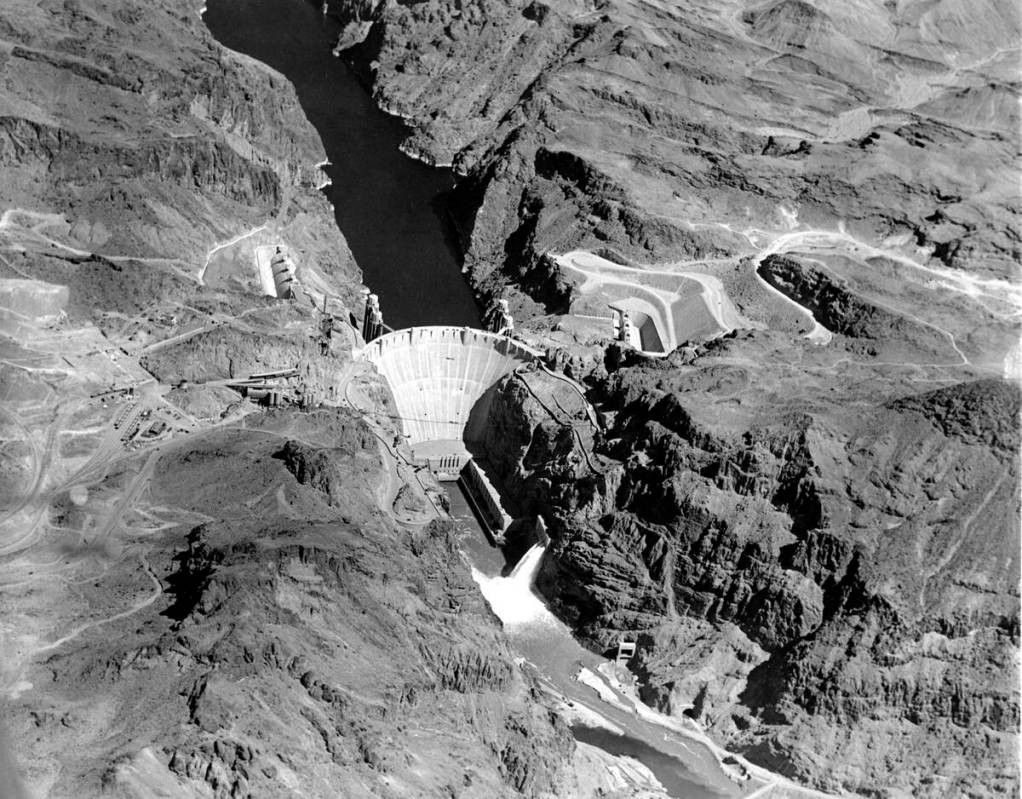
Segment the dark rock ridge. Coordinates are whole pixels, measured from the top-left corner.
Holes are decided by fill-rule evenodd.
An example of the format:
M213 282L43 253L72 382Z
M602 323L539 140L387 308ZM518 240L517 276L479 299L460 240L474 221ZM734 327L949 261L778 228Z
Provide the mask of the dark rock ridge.
M775 769L829 789L926 796L1016 794L1018 585L1017 385L987 378L1006 373L1017 332L1018 205L1011 181L1018 108L1002 102L1017 80L1010 62L1020 22L997 3L981 2L964 18L951 2L849 8L786 0L749 7L636 2L434 0L412 4L368 0L330 5L350 26L341 44L365 68L378 102L412 126L406 149L427 160L453 164L462 176L454 203L469 277L482 292L509 295L519 319L566 312L578 287L550 255L578 248L630 266L683 261L720 278L742 315L770 330L732 336L703 347L686 345L662 361L644 361L611 346L602 364L571 350L570 335L525 322L541 343L557 340L576 378L586 380L605 425L596 431L573 409L571 391L539 374L507 378L495 399L485 451L519 506L549 518L554 541L542 588L562 614L599 648L627 633L641 641L637 669L648 699L698 717L726 742ZM810 310L835 336L823 349L780 333L809 332L750 274L755 263L764 279Z
M1019 394L1013 385L1007 382L987 379L896 400L890 404L898 410L918 412L924 416L947 437L954 437L966 443L987 445L997 454L1006 459L1015 458L1020 446L1018 420L1020 412Z
M278 174L268 165L257 164L239 155L225 142L210 141L201 135L154 143L146 143L139 147L115 147L103 142L92 142L60 129L20 119L7 118L0 123L0 163L24 165L26 156L46 162L54 180L69 187L79 187L95 178L97 169L102 169L104 179L117 181L157 179L170 182L185 189L199 189L221 195L232 201L251 205L264 212L273 210L279 201L281 188Z
M323 149L287 82L268 68L216 46L198 16L199 3L80 0L16 3L0 10L1 164L0 278L65 286L53 322L36 328L33 294L0 315L3 364L5 497L27 501L17 549L3 551L2 794L15 761L31 796L201 797L370 796L500 797L570 795L576 746L565 724L541 701L533 676L521 668L459 554L451 523L414 524L429 504L419 481L402 485L363 419L342 410L260 412L226 384L253 373L298 367L303 397L330 398L350 362L355 336L345 323L359 293L360 274L316 185ZM286 302L252 292L250 279L197 280L216 246L254 230L288 245L312 291L327 295L337 320L324 347L318 310L307 296ZM152 440L132 441L120 422L133 412L172 423ZM238 248L233 265L254 273L251 249Z
M660 361L627 360L593 389L607 428L597 433L585 422L551 419L541 406L572 408L563 384L539 374L529 375L530 392L509 377L493 404L488 456L502 467L504 483L524 508L545 514L555 544L540 587L582 634L599 647L611 646L622 634L637 637L641 652L635 665L648 700L696 716L729 744L763 765L827 789L873 794L903 789L919 796L995 795L1016 790L1017 774L1012 764L1019 719L1014 653L1018 644L1018 386L984 378L922 393L897 372L840 364L840 351L790 347L782 335L759 333L737 335Z
M189 264L196 274L213 244L268 222L276 226L284 239L348 301L355 296L360 274L333 222L329 205L315 187L321 177L313 166L324 159L322 144L302 113L292 88L280 75L216 46L194 8L153 1L144 11L106 0L48 5L32 14L13 6L4 10L3 37L10 45L0 62L8 79L4 91L9 111L0 117L0 160L7 176L0 197L4 209L21 208L64 216L57 240L71 249L53 248L55 254L165 259L170 264Z
M950 364L957 364L961 358L954 350L946 334L873 303L851 290L845 281L833 277L821 268L816 268L790 256L771 255L763 260L757 271L767 282L813 313L816 320L830 331L850 338L868 341L869 353L883 347L886 354L924 363L935 360Z
M358 296L358 273L314 183L323 151L287 83L267 68L214 46L193 7L153 0L140 10L119 0L15 1L0 13L2 208L0 276L66 285L67 316L37 341L5 343L4 397L20 403L43 458L28 550L4 561L11 641L3 715L30 785L55 795L318 796L569 796L565 762L579 756L564 725L543 706L458 556L449 526L401 523L428 502L417 484L391 480L365 422L344 412L254 414L221 384L256 371L302 364L306 386L325 393L347 369L353 340L342 324L324 352L313 307L258 298L227 279L206 287L194 280L217 244L265 225L318 273L342 320ZM647 700L695 716L723 741L781 772L826 788L923 796L1016 794L1018 594L1018 390L968 366L881 360L868 347L893 336L924 350L939 340L870 295L864 274L910 292L896 263L866 248L837 283L799 256L790 289L848 331L825 349L770 331L742 333L653 362L597 343L558 359L589 385L604 424L594 429L572 388L537 371L509 378L497 393L486 451L523 510L547 517L554 542L542 587L563 615L601 648L625 633L640 640L635 665ZM646 2L335 1L382 105L414 126L406 150L427 160L453 162L463 175L456 209L471 280L494 294L513 281L520 311L567 308L575 287L548 254L582 246L622 263L715 258L737 269L782 230L817 227L909 252L942 275L1004 279L1018 258L1013 45L1018 20L992 3L837 9L784 0L749 9ZM31 349L94 325L110 340L109 356L141 359L170 401L198 420L187 436L122 450L103 399L115 358L91 351L107 372L60 365ZM956 322L984 334L994 323L952 303ZM1008 312L990 302L1004 336L1014 333ZM934 291L907 300L921 315Z

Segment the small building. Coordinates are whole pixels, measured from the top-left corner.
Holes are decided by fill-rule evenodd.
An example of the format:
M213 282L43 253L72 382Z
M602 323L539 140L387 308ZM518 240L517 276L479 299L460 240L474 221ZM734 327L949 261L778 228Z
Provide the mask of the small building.
M637 645L636 642L621 638L618 643L616 656L615 660L618 665L624 665L628 663L635 654Z

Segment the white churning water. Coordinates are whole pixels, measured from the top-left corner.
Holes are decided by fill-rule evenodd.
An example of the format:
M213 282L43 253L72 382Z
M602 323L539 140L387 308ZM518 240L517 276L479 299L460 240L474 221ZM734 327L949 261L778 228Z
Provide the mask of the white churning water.
M539 597L533 592L532 587L545 551L543 544L534 544L519 561L507 577L488 576L472 566L473 576L493 611L509 630L532 625L562 629L566 634L571 635L564 624L554 616Z

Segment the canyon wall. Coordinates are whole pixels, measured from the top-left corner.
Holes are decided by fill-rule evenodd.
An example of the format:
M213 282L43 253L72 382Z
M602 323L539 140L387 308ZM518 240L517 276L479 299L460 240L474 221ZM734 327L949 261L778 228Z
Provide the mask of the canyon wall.
M148 264L139 279L172 279L185 270L198 275L211 247L267 224L288 242L301 266L322 275L333 294L353 303L361 275L333 221L329 205L315 186L323 179L315 165L326 158L319 137L303 115L292 87L278 74L252 60L218 47L204 28L196 5L152 4L143 9L99 0L6 9L3 20L6 113L0 121L0 160L7 176L0 197L10 223L22 221L16 210L45 213L31 221L61 243L45 255L64 261L55 268L72 272L73 262L88 256Z
M873 795L1017 795L1018 387L996 376L1017 326L1007 291L1019 254L1012 168L1017 117L1010 49L1018 37L1018 18L998 4L912 3L852 11L829 1L678 7L670 3L341 0L330 5L346 24L343 41L383 107L410 123L409 154L454 166L464 177L451 203L471 281L485 293L508 293L528 334L573 291L548 254L583 247L622 264L697 262L719 271L752 328L651 361L605 343L559 354L596 403L602 424L589 423L573 388L540 372L507 378L493 402L485 450L522 510L544 513L553 541L541 590L593 646L610 646L622 632L640 641L634 665L647 701L694 717L747 757L812 785ZM192 3L74 0L10 5L1 15L1 277L67 287L65 310L43 330L4 316L5 439L31 431L9 451L47 453L10 483L22 515L5 532L3 716L30 789L42 795L337 795L571 796L584 751L537 698L533 677L516 662L442 522L415 531L405 521L429 503L407 475L391 480L376 433L349 411L254 414L214 382L299 361L311 386L325 390L348 372L354 337L338 333L324 349L312 303L285 304L197 280L215 247L264 227L285 240L340 319L356 308L360 276L317 185L323 149L282 76L213 43ZM121 447L104 394L128 373L102 360L149 369L153 400L193 415L194 427L149 449ZM757 274L811 312L833 336L817 348L761 307Z
M628 358L592 389L605 429L553 420L542 406L565 406L563 383L541 375L529 376L530 391L508 378L492 407L487 456L500 465L503 483L527 509L545 514L554 544L539 586L561 615L598 649L612 647L621 636L637 639L640 651L632 664L648 701L668 711L690 714L751 760L824 789L868 794L902 790L917 796L994 795L1014 791L1018 713L1016 653L1018 642L1019 389L1009 382L988 378L921 390L895 373L862 378L834 370L838 355L809 345L795 348L780 334L744 333L660 360Z
M696 717L749 758L820 787L878 795L1016 795L1018 595L1018 208L1012 181L1018 116L1012 62L1020 21L1006 4L911 3L868 7L786 0L755 5L566 0L507 2L433 0L412 4L367 0L330 6L349 25L339 47L361 68L380 105L408 121L407 151L454 167L463 176L452 202L470 279L480 291L510 298L527 339L556 349L585 385L604 422L598 429L558 410L571 394L541 374L507 379L492 407L487 453L515 501L551 520L552 554L541 582L549 601L597 648L630 634L641 642L635 667L649 701ZM588 338L564 333L573 285L550 255L586 249L619 264L693 270L718 277L749 328L708 344L692 341L664 360L644 360L613 344L595 358ZM806 341L799 308L813 317L825 347Z
M534 677L520 666L459 553L451 521L433 520L419 481L396 475L378 435L359 414L343 410L261 412L224 384L255 372L297 367L304 385L322 398L340 384L357 338L346 322L359 297L360 273L317 185L324 150L285 79L260 64L218 47L204 27L196 3L72 0L6 4L0 15L0 160L5 174L0 190L0 275L11 298L1 316L4 514L0 522L3 622L0 626L0 782L6 795L151 797L400 796L571 796L574 762L599 772L602 757L577 747L564 722L539 700ZM218 246L259 233L288 245L305 287L329 296L329 340L312 296L283 301L260 296L245 279L204 286L199 278ZM150 439L129 440L127 418L162 418L171 429ZM239 267L254 269L250 249L235 257Z
M492 292L537 284L544 252L583 248L639 262L729 257L756 250L756 233L800 225L832 229L838 221L860 238L908 240L926 251L931 262L993 276L1014 275L1019 249L1011 168L1018 117L1009 52L1019 38L1019 19L1007 4L990 0L963 12L955 1L850 9L840 3L781 0L749 8L733 2L686 6L625 0L516 0L433 0L408 4L387 0L348 0L329 6L350 28L340 44L364 67L380 106L405 118L412 129L405 148L428 161L451 163L465 176L459 200L464 256L475 284Z

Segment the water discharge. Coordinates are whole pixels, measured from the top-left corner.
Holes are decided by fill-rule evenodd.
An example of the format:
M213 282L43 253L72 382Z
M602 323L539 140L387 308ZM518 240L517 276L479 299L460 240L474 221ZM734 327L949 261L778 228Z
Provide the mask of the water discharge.
M452 175L406 158L396 149L405 133L401 123L379 111L345 65L330 55L338 26L320 13L318 4L272 0L211 0L205 20L221 44L256 58L283 73L295 86L304 111L320 134L330 163L324 169L331 182L324 190L369 286L380 294L386 321L395 327L430 324L478 325L478 312L444 228L435 211L437 196L451 187ZM502 620L514 647L538 669L541 687L589 723L585 734L596 746L634 756L648 765L673 796L701 799L734 796L752 787L735 785L724 773L712 750L676 725L654 724L623 694L598 672L605 660L581 646L532 589L545 552L542 546L533 546L507 576L501 576L505 562L500 552L490 547L463 499L452 494L451 504L474 575L487 601ZM605 741L593 732L592 722L614 731L614 739Z
M570 636L570 632L564 624L553 615L532 589L545 551L544 545L534 544L524 555L507 577L485 575L473 565L472 569L473 577L479 585L481 591L493 610L510 632L528 625L539 625L560 631Z
M685 722L673 720L666 726L651 719L657 715L644 707L637 707L634 700L620 691L600 672L605 660L581 646L573 636L570 629L553 614L533 588L546 551L540 543L532 546L506 576L502 576L500 563L479 548L484 535L471 518L458 510L455 515L462 532L463 545L472 565L472 573L490 607L501 620L514 647L538 670L543 688L566 705L574 719L576 738L615 755L633 757L648 767L671 796L692 799L734 796L752 788L754 783L737 784L725 775L716 756L704 743L682 730ZM462 507L452 492L452 510Z

